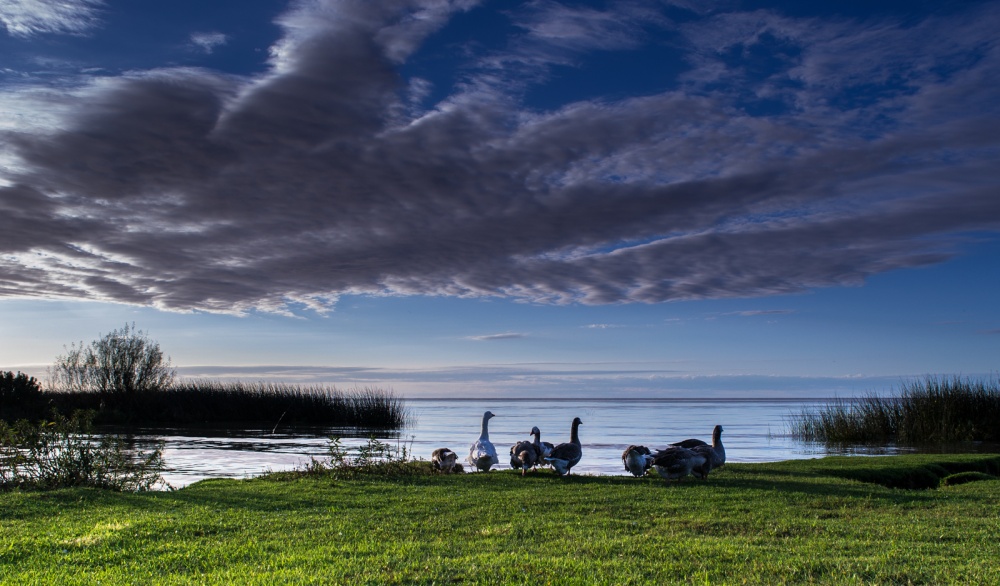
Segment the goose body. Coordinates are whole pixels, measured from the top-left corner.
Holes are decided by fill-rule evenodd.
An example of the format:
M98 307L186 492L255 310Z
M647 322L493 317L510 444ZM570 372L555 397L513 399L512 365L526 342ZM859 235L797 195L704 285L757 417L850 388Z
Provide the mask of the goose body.
M456 472L457 458L457 454L448 448L438 448L433 451L431 458L431 462L434 469L447 473Z
M703 480L707 480L709 474L713 468L713 458L714 456L712 446L697 446L691 450L702 457L704 461L701 465L696 464L692 467L691 474L697 478Z
M679 480L692 473L694 469L698 468L700 473L708 460L705 454L700 454L690 449L677 446L671 446L653 455L652 465L659 475L666 480ZM707 471L703 474L707 477Z
M645 446L630 445L622 454L622 458L625 470L636 477L640 477L646 474L652 464L653 456L650 450Z
M489 439L488 430L488 420L495 416L492 412L486 411L483 416L481 427L481 434L478 440L471 445L468 460L472 467L481 471L489 471L492 466L499 464L499 459L497 455L495 447Z
M709 444L701 440L692 438L670 444L672 446L690 449L701 447L710 446L712 450L712 468L719 468L725 465L726 459L725 449L721 439L721 435L724 430L721 425L716 425L713 430L712 444Z
M539 460L539 455L534 444L528 440L524 440L516 443L510 450L510 459L511 467L515 469L521 469L523 476L528 469L536 467Z
M548 456L545 457L545 461L551 464L560 476L568 475L572 467L578 463L582 457L582 445L579 439L578 432L578 427L583 423L578 417L573 420L571 428L571 437L570 442L560 444L554 447Z
M549 442L542 442L540 439L540 429L536 426L532 428L530 435L534 437L533 445L534 445L539 456L539 463L544 462L544 458L550 455L555 446Z

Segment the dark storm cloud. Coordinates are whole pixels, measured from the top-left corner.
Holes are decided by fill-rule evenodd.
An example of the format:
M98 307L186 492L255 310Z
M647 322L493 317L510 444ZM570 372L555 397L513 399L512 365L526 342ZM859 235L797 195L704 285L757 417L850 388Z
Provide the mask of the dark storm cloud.
M994 32L1000 13L994 4L957 15L929 17L918 24L793 19L768 12L714 14L680 26L627 2L605 13L541 1L509 16L520 31L507 47L471 56L464 77L440 103L415 113L412 96L427 95L427 80L403 79L399 71L425 39L475 2L372 1L299 3L278 21L285 33L272 49L270 71L251 80L202 69L162 69L102 79L50 97L56 121L43 128L7 125L0 156L0 295L108 300L177 310L286 312L301 306L323 312L342 294L413 294L508 297L543 303L613 303L781 294L817 287L857 284L875 273L940 262L957 252L964 232L998 229L1000 211L996 157L1000 143L1000 54ZM589 51L638 50L648 27L672 27L691 66L672 91L632 98L571 103L541 112L522 103L526 86L547 81L550 67L585 59ZM758 64L754 51L777 47L777 57Z

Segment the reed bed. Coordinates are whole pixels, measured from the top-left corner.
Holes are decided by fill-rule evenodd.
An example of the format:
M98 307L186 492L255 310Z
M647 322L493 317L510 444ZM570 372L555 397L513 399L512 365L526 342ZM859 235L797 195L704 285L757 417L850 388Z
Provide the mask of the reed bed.
M331 386L307 386L261 381L255 382L235 381L194 380L181 382L165 388L133 393L85 392L43 392L47 409L69 414L77 410L92 410L96 412L95 425L137 425L148 426L205 425L210 426L239 424L265 427L271 429L280 426L344 426L371 429L397 429L405 426L409 416L403 401L390 391L369 387L342 390Z
M872 393L853 400L837 400L818 410L803 412L791 418L791 434L800 440L830 443L878 444L893 443L907 445L973 441L1000 442L1000 387L996 379L982 380L928 377L922 381L905 382L896 396L880 396Z

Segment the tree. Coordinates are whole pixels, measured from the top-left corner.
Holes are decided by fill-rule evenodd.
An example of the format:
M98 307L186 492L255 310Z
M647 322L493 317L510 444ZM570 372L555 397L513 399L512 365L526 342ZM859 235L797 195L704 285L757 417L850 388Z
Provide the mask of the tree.
M116 393L131 394L171 387L177 372L170 363L169 357L165 359L158 343L148 337L146 333L136 329L134 322L110 333L86 346L81 342L79 346L71 345L65 356L58 356L53 367L49 371L52 386L66 391Z

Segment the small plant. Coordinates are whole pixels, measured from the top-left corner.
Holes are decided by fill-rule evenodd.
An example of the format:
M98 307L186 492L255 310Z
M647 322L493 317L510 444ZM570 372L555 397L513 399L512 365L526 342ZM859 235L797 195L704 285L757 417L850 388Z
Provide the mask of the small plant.
M331 475L335 477L350 477L365 474L396 475L412 475L426 472L430 470L426 462L415 461L411 459L411 450L405 443L394 446L370 436L366 443L359 445L353 449L345 447L342 439L338 437L331 437L328 449L329 459L325 461L312 458L307 466L298 472L307 475Z
M109 434L96 435L92 431L93 412L75 412L70 418L54 413L52 420L36 423L20 420L13 424L0 421L0 489L48 489L83 486L133 492L151 489L162 480L161 475L164 468L161 442L151 451L139 451L127 438Z

